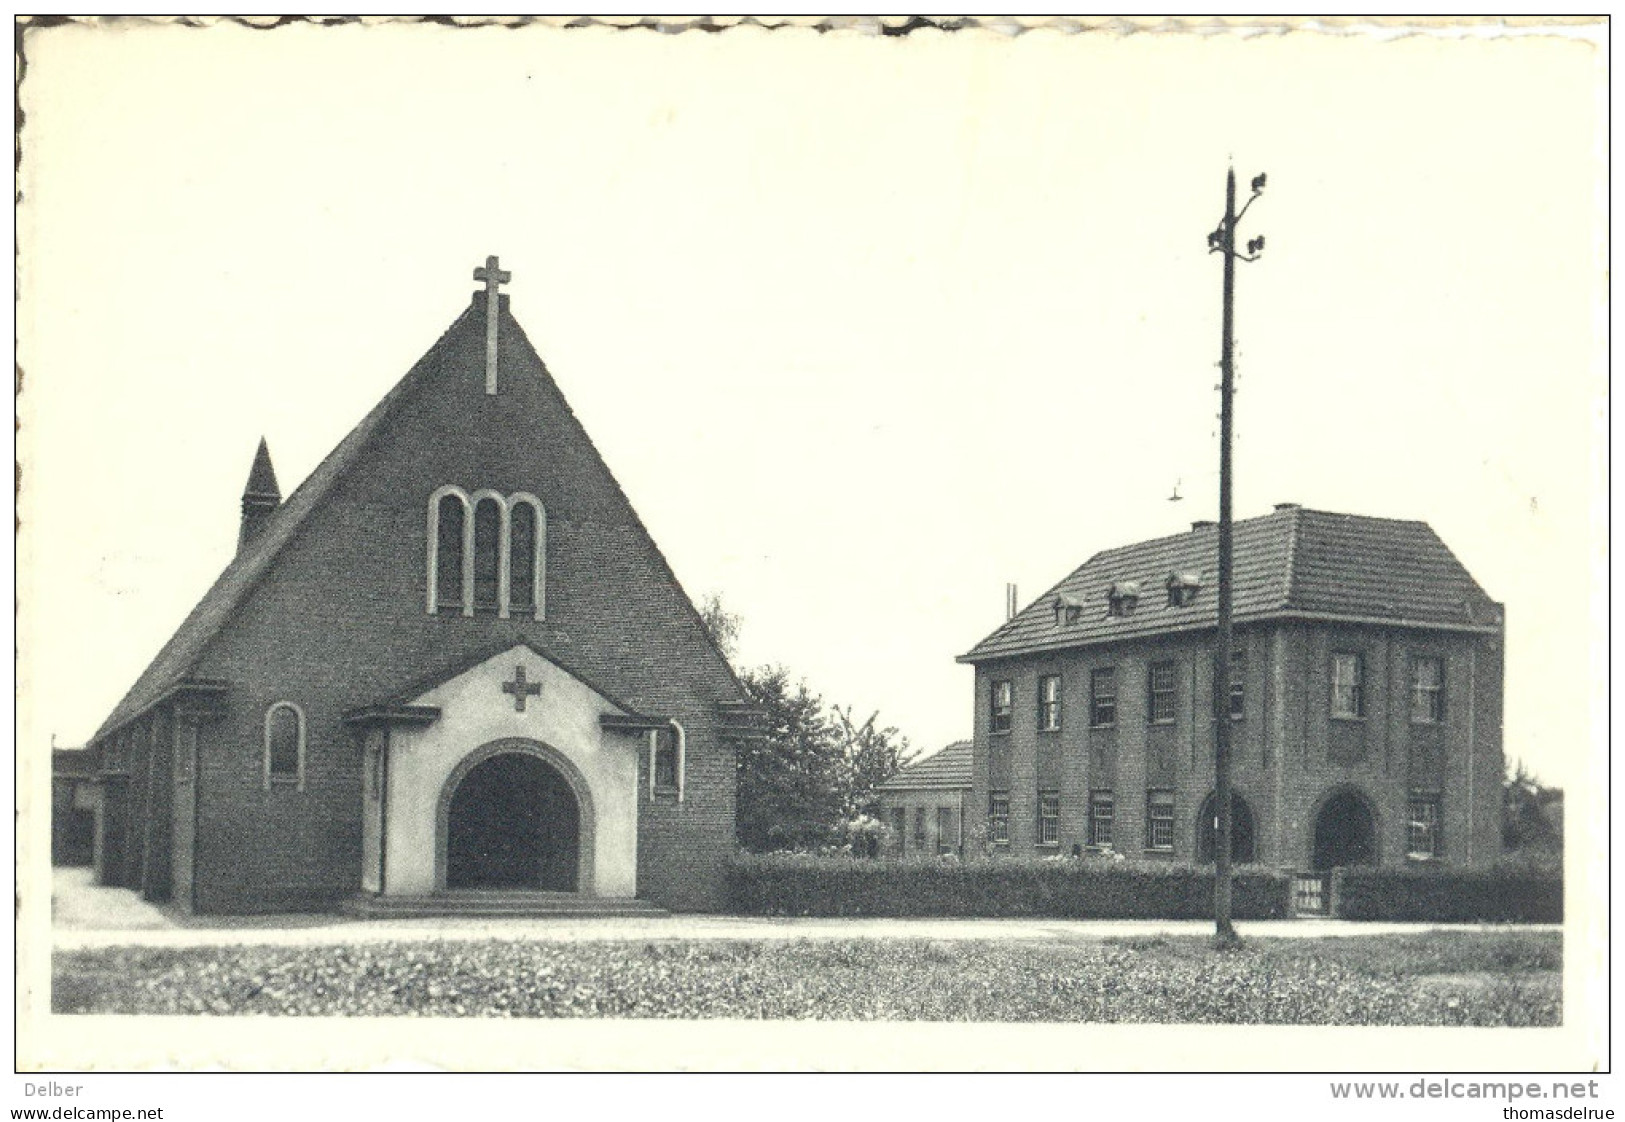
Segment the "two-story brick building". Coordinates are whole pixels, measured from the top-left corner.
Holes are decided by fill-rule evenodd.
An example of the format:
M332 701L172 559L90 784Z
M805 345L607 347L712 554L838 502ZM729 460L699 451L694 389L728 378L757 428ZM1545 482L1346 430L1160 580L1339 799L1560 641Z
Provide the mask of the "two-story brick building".
M1357 863L1481 866L1499 857L1504 613L1424 523L1313 511L1284 503L1268 515L1235 523L1233 670L1220 707L1233 725L1235 807L1232 853L1239 861L1315 871ZM1189 532L1098 553L960 658L975 667L976 701L971 803L984 815L976 848L1008 854L1069 854L1105 847L1136 859L1213 860L1213 643L1216 632L1217 527L1197 522Z
M720 905L723 861L735 848L735 735L749 702L703 622L494 286L507 278L491 259L476 277L487 282L445 334L285 501L262 441L243 497L236 556L92 738L97 774L95 864L99 881L202 912L264 912L353 906L434 911L475 900L495 908L562 898L630 908L638 900L689 910Z

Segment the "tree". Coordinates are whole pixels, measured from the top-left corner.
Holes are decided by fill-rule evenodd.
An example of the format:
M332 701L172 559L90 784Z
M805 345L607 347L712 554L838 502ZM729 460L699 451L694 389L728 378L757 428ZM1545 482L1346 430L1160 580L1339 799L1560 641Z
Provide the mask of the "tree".
M741 845L749 851L810 850L851 843L874 824L868 820L877 805L876 787L917 755L895 727L880 725L878 710L861 723L853 720L851 707L830 706L801 679L794 680L782 664L735 672L761 714L762 737L744 743L737 756L736 834ZM735 663L742 618L726 609L720 596L712 592L698 607L708 632L731 665Z
M834 706L832 710L844 765L843 787L844 809L848 819L863 815L874 815L878 809L877 787L920 754L894 726L879 727L877 710L860 724L854 722L851 707Z
M738 640L742 624L741 616L727 610L719 594L712 592L707 595L699 606L699 613L708 633L724 657L731 665L736 661Z
M744 848L757 852L787 849L811 849L835 843L846 805L842 747L825 712L823 700L803 680L791 683L788 670L781 666L765 666L741 674L741 680L762 714L762 738L747 742L738 753L737 837Z
M1514 766L1509 765L1503 786L1502 836L1505 849L1519 851L1548 850L1562 850L1561 820L1563 792L1561 788L1544 787L1520 759Z

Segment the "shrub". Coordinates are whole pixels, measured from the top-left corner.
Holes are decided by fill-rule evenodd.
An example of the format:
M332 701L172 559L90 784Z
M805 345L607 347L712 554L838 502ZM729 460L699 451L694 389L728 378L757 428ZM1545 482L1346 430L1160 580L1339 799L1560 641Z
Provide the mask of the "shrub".
M1384 868L1350 867L1334 871L1332 890L1335 913L1339 918L1360 920L1463 922L1562 922L1563 886L1560 873L1527 867L1509 866L1482 871L1461 871L1430 868Z
M946 860L868 861L790 854L736 856L727 871L729 908L738 913L799 916L902 916L1200 919L1212 916L1213 876L1211 870L1182 865L1111 862L1086 858L960 862ZM1289 878L1262 866L1239 869L1234 881L1233 914L1240 919L1280 918L1288 914Z

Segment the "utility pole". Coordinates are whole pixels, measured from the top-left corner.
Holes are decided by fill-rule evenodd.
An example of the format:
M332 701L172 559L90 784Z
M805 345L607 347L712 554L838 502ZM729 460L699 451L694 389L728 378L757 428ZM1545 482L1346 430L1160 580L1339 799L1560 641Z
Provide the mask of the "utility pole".
M1225 216L1219 228L1209 235L1209 251L1223 254L1223 288L1220 398L1220 480L1218 538L1218 617L1212 693L1215 736L1215 792L1216 814L1214 910L1216 947L1236 946L1241 941L1232 924L1232 817L1230 676L1233 635L1233 568L1232 481L1234 272L1236 260L1255 261L1264 247L1264 237L1252 238L1243 254L1237 252L1235 233L1238 222L1265 187L1265 174L1256 175L1251 184L1252 195L1238 214L1236 207L1236 182L1233 167L1227 172Z

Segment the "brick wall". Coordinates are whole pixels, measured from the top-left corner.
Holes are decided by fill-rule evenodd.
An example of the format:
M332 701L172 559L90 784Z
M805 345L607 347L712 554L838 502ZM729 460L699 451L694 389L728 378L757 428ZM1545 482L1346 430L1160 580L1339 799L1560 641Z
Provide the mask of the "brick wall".
M1498 637L1392 628L1283 622L1238 629L1234 646L1245 655L1245 717L1232 725L1233 789L1253 813L1256 861L1300 869L1311 862L1315 815L1328 797L1344 789L1358 792L1374 813L1378 859L1383 865L1405 864L1411 790L1440 795L1444 848L1441 864L1481 866L1498 858L1501 751L1501 644ZM1114 848L1132 858L1190 861L1196 858L1198 812L1213 788L1212 636L1180 635L986 662L976 666L975 751L967 828L985 832L989 791L1007 788L1011 802L1009 855L1056 853L1036 844L1037 791L1060 784L1060 854L1088 844L1089 791L1110 789L1115 799ZM1411 723L1409 660L1421 654L1445 659L1447 715L1438 727ZM1358 652L1364 660L1365 714L1359 722L1330 718L1331 655L1340 651ZM1146 849L1147 788L1169 788L1175 793L1173 850ZM1175 664L1176 698L1172 723L1150 723L1148 669L1155 661ZM1090 672L1107 666L1116 672L1116 719L1113 727L1090 727ZM1037 731L1037 679L1046 673L1062 676L1062 728L1057 732ZM991 692L996 680L1013 683L1012 731L996 736L991 732Z

